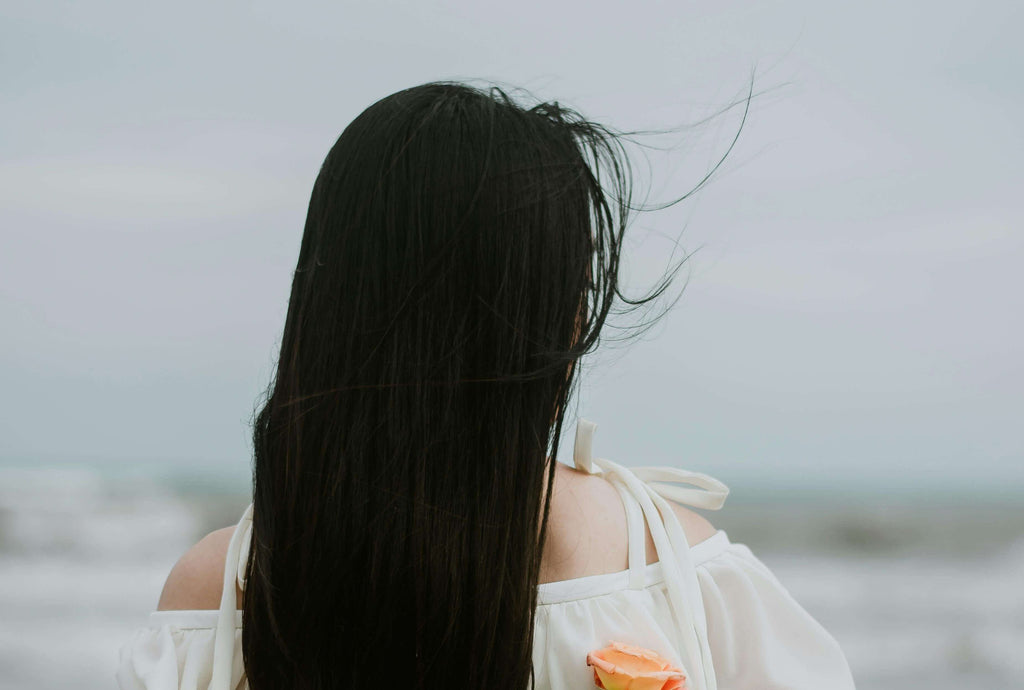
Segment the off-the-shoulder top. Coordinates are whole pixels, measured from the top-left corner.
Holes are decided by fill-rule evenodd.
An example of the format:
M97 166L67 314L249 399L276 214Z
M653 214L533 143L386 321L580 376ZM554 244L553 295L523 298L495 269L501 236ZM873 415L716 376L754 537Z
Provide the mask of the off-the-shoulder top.
M768 568L744 545L732 542L723 530L691 548L669 501L704 509L720 508L728 491L723 484L706 475L669 467L626 468L608 460L591 458L592 423L579 420L573 459L578 470L602 474L616 487L627 512L628 570L539 584L532 660L537 690L586 690L595 686L593 673L586 663L587 653L616 641L653 650L685 671L687 690L851 690L854 686L847 662L834 638L794 600ZM139 628L121 649L117 679L122 690L223 690L246 688L241 647L241 611L235 610L235 581L244 590L244 572L251 535L251 505L237 525L228 548L220 610L152 611L147 626ZM645 564L645 519L659 556L659 562Z

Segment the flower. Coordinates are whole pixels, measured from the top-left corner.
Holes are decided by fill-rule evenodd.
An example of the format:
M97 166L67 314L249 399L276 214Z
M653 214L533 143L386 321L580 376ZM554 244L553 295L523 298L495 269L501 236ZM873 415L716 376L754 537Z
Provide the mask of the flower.
M685 690L686 677L681 669L677 668L654 651L613 641L607 647L590 652L587 657L587 664L594 669L594 681L597 687L607 690Z

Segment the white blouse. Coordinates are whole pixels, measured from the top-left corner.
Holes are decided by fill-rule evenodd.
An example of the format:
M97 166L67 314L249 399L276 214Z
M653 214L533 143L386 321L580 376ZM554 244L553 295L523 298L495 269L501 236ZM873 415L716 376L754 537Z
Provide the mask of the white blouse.
M848 664L836 641L807 613L745 545L731 543L724 531L690 548L669 500L704 509L720 508L728 491L723 484L705 475L667 467L628 469L607 460L589 458L593 425L582 419L577 428L575 463L579 470L603 474L619 490L627 515L629 570L539 585L532 664L538 690L583 690L594 687L593 670L585 664L588 652L607 646L612 640L653 650L686 672L686 690L848 690L854 687ZM221 610L157 611L150 614L149 625L136 631L121 650L117 679L121 690L226 690L245 687L241 645L241 611L235 611L234 580L244 589L244 571L251 534L251 505L236 528L228 549ZM659 563L644 564L644 517L660 557ZM693 485L685 488L665 482L684 482Z

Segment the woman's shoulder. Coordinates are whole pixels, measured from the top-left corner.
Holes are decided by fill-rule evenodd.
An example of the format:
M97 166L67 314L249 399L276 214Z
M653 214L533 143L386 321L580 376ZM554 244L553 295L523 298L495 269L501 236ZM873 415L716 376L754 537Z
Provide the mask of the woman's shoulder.
M605 477L582 472L559 462L549 517L549 533L542 561L540 583L620 571L627 567L627 536L625 510L617 490ZM179 610L214 610L219 608L227 550L235 527L230 526L210 532L184 553L171 570L163 588L157 608L162 611ZM682 505L670 502L690 546L702 543L716 534L717 530L704 516ZM650 530L645 529L646 562L653 563L659 559ZM236 585L236 608L242 607L242 590Z
M163 588L157 608L159 610L206 610L219 608L223 585L223 576L228 546L235 528L233 525L209 533L186 551L172 568ZM236 583L237 608L241 608L242 594Z
M718 531L708 519L699 513L681 504L668 501L680 522L689 544L695 545L704 541L714 535ZM607 506L621 506L621 499L617 491L608 479L601 475L589 475L569 467L571 473L582 476L583 481L589 482L589 492L592 505L598 510L605 510ZM653 551L653 542L648 531L648 539L649 553ZM621 512L624 519L624 506ZM608 512L617 513L613 510Z
M599 474L588 474L560 462L556 475L549 518L549 534L542 560L541 583L550 582L621 571L628 567L628 541L625 509L618 491L609 480ZM669 502L680 522L688 543L692 546L704 542L719 532L704 516L680 504ZM646 563L654 563L659 559L650 530L645 526Z

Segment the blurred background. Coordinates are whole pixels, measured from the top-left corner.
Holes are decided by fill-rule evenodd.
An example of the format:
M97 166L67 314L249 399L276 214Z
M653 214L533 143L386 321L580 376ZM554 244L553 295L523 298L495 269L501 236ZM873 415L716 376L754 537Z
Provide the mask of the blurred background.
M672 464L715 475L733 487L730 501L711 521L754 549L796 597L841 642L860 688L1024 688L1024 321L1024 132L1024 50L1017 39L1024 16L1020 3L611 2L518 3L418 2L299 4L174 2L6 2L0 5L0 623L0 688L111 688L119 650L155 606L166 574L183 551L208 531L235 523L249 499L251 418L272 371L309 193L322 158L343 128L368 104L401 88L441 78L520 86L622 130L676 128L634 152L641 193L658 203L683 195L714 167L739 129L744 107L726 107L755 90L738 142L707 187L683 204L635 218L626 270L631 290L656 282L673 254L692 253L678 282L682 298L644 337L600 351L590 361L575 413L597 422L596 453L628 465Z

